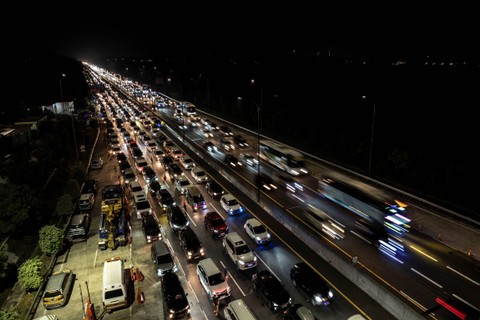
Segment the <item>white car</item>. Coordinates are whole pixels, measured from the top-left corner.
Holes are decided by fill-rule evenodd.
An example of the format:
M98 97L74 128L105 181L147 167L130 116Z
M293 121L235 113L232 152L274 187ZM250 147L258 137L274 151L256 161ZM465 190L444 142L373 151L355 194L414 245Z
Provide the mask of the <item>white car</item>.
M211 258L207 258L199 261L197 265L197 273L198 277L208 296L212 300L217 297L220 300L229 297L231 294L231 290L226 279L224 275L217 266Z
M98 159L93 159L91 162L90 168L93 169L101 169L103 165L103 160L100 158L96 158Z
M233 195L229 194L224 194L220 199L220 203L223 209L230 215L238 214L243 212L243 208L238 201Z
M264 225L260 223L257 219L253 218L251 218L246 221L244 225L244 229L247 234L256 244L261 245L268 243L271 241L271 236L270 234Z
M196 165L194 161L189 157L188 156L184 156L180 158L180 162L184 168L188 170L192 169Z
M238 270L244 270L256 267L257 265L257 258L246 242L241 238L237 232L232 232L225 235L222 242L223 247L228 256L229 256L236 265Z
M178 191L182 194L184 194L186 193L186 189L190 186L190 182L189 181L185 176L182 175L175 178L175 186Z
M191 169L191 174L194 180L198 183L200 183L207 182L209 178L208 177L203 169L204 168L198 167L200 166L196 166Z

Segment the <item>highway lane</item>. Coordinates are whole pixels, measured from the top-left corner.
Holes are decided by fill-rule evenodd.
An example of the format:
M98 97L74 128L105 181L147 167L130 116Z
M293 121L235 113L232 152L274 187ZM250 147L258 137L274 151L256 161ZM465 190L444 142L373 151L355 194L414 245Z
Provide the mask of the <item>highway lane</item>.
M434 305L436 297L446 292L468 304L478 308L479 304L478 295L474 294L478 289L478 274L474 271L476 267L472 261L463 261L467 263L456 263L452 256L452 250L431 238L413 231L407 235L405 244L408 245L406 252L399 255L410 261L409 265L405 266L409 281L388 281L402 294L416 301L418 306L422 309L428 309ZM321 202L320 195L315 191L318 180L311 176L306 176L304 184L313 195L317 202ZM334 205L326 212L333 213L339 217L351 216L351 213ZM443 258L440 259L446 263L442 265L424 259L429 253ZM378 276L385 280L392 276L385 268L379 268ZM424 294L423 290L417 290L418 282L422 282L428 289L429 295ZM378 261L379 253L375 252L372 257L367 257L360 261ZM274 201L278 203L285 202L288 198L283 195ZM430 278L438 277L447 279L443 284ZM213 156L220 161L223 155L221 150ZM357 256L369 248L359 250L352 248ZM421 238L420 242L412 244L407 240ZM262 172L270 166L262 162ZM293 208L296 204L287 204L282 207ZM251 170L250 182L257 170ZM201 133L197 132L192 138L201 137ZM314 172L320 172L323 168L315 168ZM350 227L349 232L356 232L354 227ZM254 139L249 140L254 149ZM459 265L455 269L449 265ZM241 178L247 177L242 173ZM426 246L430 250L423 250ZM416 207L410 210L418 210ZM440 293L438 289L444 290ZM267 193L262 196L269 196ZM353 218L350 218L350 225ZM372 266L372 270L376 269Z
M218 154L218 158L220 159L220 157L222 154L220 151ZM263 163L262 162L262 167L266 167L267 166ZM311 189L314 190L315 186L313 184ZM341 214L340 215L340 216L344 216L345 214L343 213ZM315 179L310 179L314 181L312 182L316 182ZM189 132L186 132L186 133L188 137ZM309 183L306 183L306 185L309 185ZM293 206L287 206L289 208ZM378 260L374 260L372 261L376 261ZM364 259L359 260L361 261ZM329 211L328 211L329 213L331 212ZM421 278L424 279L424 277ZM263 196L265 196L264 194Z

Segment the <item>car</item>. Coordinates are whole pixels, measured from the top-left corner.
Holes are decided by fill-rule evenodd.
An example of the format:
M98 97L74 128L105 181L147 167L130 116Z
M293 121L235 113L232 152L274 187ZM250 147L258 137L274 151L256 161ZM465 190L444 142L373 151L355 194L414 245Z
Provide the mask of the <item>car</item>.
M119 168L123 175L125 171L127 169L131 169L131 166L129 162L127 161L129 160L122 160L119 164Z
M263 245L268 244L271 240L271 236L266 227L255 218L251 218L247 220L246 221L244 225L244 229L247 234L255 243L259 245Z
M151 180L148 186L148 188L152 196L156 196L160 189L162 189L162 185L157 181L155 180Z
M203 146L207 151L212 152L216 152L217 150L217 148L213 142L209 141L205 141L203 144Z
M194 180L198 183L200 183L207 182L209 178L203 168L202 168L198 166L194 166L191 170L191 174Z
M190 157L186 156L182 156L180 159L180 162L183 167L188 170L191 170L196 165L195 163Z
M90 179L85 181L81 192L83 194L88 193L92 193L96 195L98 191L98 183L99 185L98 179Z
M284 313L284 320L319 320L313 314L310 310L301 304L292 304Z
M176 204L172 196L168 190L164 188L163 188L159 190L157 194L157 198L164 211L166 211L168 206L175 206Z
M190 312L190 308L189 303L187 299L187 295L184 290L179 279L177 274L172 272L164 274L160 285L163 298L166 304L167 309L169 312L169 319L173 319L184 318L188 317Z
M214 180L210 181L209 180L206 184L206 190L209 195L213 198L219 198L225 194L225 192L218 182L217 182Z
M173 158L167 155L162 158L162 163L165 169L166 168L167 168L169 164L175 163L174 162Z
M224 236L228 233L229 229L225 221L221 215L214 211L210 212L208 212L204 217L204 225L207 230L212 236L220 238Z
M165 155L164 151L159 149L155 149L149 152L149 157L152 164L153 164L156 162L161 160Z
M167 216L168 221L171 227L174 232L177 232L185 228L189 225L189 221L184 212L180 207L176 206L168 206L166 210Z
M165 274L170 273L174 273L178 271L178 267L176 265L174 261L174 257L166 243L163 241L154 241L152 244L150 249L151 253L151 257L153 262L155 266L156 272L158 278L162 278Z
M233 215L242 213L244 210L243 208L238 201L233 195L229 194L225 194L220 198L220 202L221 206L229 215Z
M237 300L232 301L227 304L224 309L224 318L227 320L255 320L257 319L254 315L252 311L248 308L247 304L241 299L237 299Z
M190 185L190 181L184 176L183 175L175 178L175 186L178 191L182 194L185 194L186 190Z
M184 155L182 150L177 148L173 148L170 153L170 154L174 160L179 160Z
M203 129L203 136L206 138L213 138L213 133L208 129Z
M219 129L220 133L221 132L223 136L228 137L234 136L233 135L233 133L230 127L224 126L220 126Z
M103 165L104 162L103 161L101 158L95 158L97 159L92 159L90 166L91 169L101 169Z
M235 150L235 146L231 141L224 139L220 139L220 147L226 151Z
M72 291L75 280L75 274L71 270L67 269L63 269L63 270L55 272L49 278L42 297L43 306L48 310L56 308L61 307L67 304Z
M158 181L158 178L155 172L151 167L147 165L143 168L142 173L144 178L148 185L151 181Z
M254 166L258 165L258 159L251 155L252 154L244 153L240 153L239 157L244 163L250 166Z
M121 163L122 161L126 161L127 159L126 155L122 152L121 152L116 155L116 156L118 163Z
M235 135L234 137L233 135L233 139L236 145L240 148L244 148L248 147L248 144L246 140L243 136L239 135Z
M144 168L148 166L148 164L144 158L142 157L140 158L136 158L134 162L136 168L139 173L141 173L142 172Z
M81 194L79 199L77 203L78 205L78 209L81 210L92 210L95 202L95 195L92 193L87 193L85 194Z
M125 169L123 173L124 179L125 184L128 184L132 182L133 181L137 181L137 178L135 173L132 168L127 168L129 169Z
M117 154L122 152L120 146L118 145L116 145L112 147L111 151L112 155L117 155Z
M277 183L280 186L284 189L289 191L293 193L300 191L303 191L303 185L299 183L294 179L290 176L288 176L284 174L275 174L274 173L273 178Z
M176 163L169 163L171 164L167 165L167 170L171 177L174 178L181 176L185 175L184 174L182 170L178 164Z
M269 191L270 191L278 189L278 188L272 178L264 174L260 174L262 175L255 175L255 181L258 188L259 186L262 190Z
M195 260L203 258L205 255L205 251L203 247L201 242L193 230L190 226L186 226L186 227L180 230L178 234L180 245L184 251L188 260Z
M231 294L231 290L226 279L224 274L220 270L215 263L211 258L200 260L196 267L197 275L202 286L205 290L210 300L218 299L220 300L229 297Z
M324 279L309 266L304 262L299 262L292 267L290 271L290 277L294 286L296 287L306 295L314 306L323 305L328 305L332 302L333 298L333 293L328 286Z
M160 227L158 222L153 215L143 215L142 218L142 227L145 237L147 243L152 243L153 241L162 240L162 236L161 227Z
M230 165L228 166L235 167L242 166L242 164L237 158L237 157L231 154L227 153L225 156L224 160L225 164Z
M252 278L253 287L257 292L261 298L267 304L268 308L274 311L283 311L287 309L291 304L292 299L279 279L268 270L262 270L253 275Z
M240 236L237 232L233 232L225 235L222 242L222 246L227 254L232 260L235 263L238 270L244 270L257 267L257 257L247 244Z
M135 197L136 194L139 194L144 195L144 191L142 186L141 185L138 181L132 181L129 183L129 187L132 194Z

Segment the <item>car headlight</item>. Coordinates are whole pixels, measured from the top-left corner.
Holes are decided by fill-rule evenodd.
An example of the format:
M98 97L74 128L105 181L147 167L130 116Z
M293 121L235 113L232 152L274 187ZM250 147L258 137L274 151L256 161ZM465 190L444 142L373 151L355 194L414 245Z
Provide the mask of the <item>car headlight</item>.
M314 299L316 303L321 303L323 299L322 298L320 295L314 295Z
M262 239L258 236L257 236L254 238L258 241L260 241Z
M254 255L253 261L256 262L257 261L257 257L255 256Z
M202 249L201 247L199 251L201 255L202 253L203 255L204 251L203 246Z
M331 291L328 292L328 297L331 298L333 298L333 292Z
M191 251L188 251L187 254L188 258L191 258L193 254Z

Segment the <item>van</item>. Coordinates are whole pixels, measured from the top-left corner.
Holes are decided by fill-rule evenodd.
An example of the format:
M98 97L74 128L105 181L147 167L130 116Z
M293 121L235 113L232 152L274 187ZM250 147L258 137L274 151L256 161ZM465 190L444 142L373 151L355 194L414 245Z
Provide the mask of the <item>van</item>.
M255 320L257 319L242 299L238 299L228 303L224 310L224 315L226 320Z
M116 258L105 259L103 266L103 289L102 296L104 308L109 311L123 307L127 306L127 291L125 281L124 261L119 257L114 257Z
M138 194L134 194L134 204L136 215L138 220L142 219L143 214L144 215L148 215L152 214L152 211L150 203L144 193L143 194L137 193Z
M186 200L190 205L195 212L199 208L202 210L207 208L207 206L206 202L204 198L197 187L193 186L186 188L186 192L185 196Z
M88 214L75 214L77 215L73 215L70 222L69 227L68 235L71 240L74 240L79 238L84 239L87 237L88 233L90 218Z
M152 243L151 250L151 257L154 263L156 269L157 277L161 278L165 274L169 272L177 272L178 268L174 262L173 256L166 243L162 241L156 241Z

